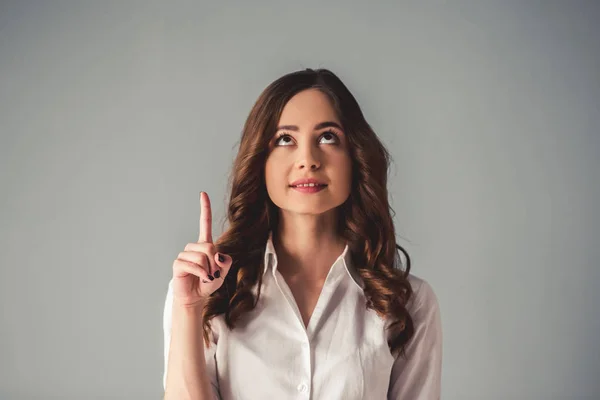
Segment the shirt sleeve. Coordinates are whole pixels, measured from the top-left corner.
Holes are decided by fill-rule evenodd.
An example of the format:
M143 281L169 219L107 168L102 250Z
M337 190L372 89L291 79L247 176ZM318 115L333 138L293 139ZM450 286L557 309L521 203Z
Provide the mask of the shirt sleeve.
M412 307L408 307L415 329L414 335L407 344L405 357L398 355L392 368L388 393L388 400L439 400L441 396L442 337L441 320L439 305L435 294L431 286L423 279L415 292Z
M172 316L173 295L172 282L172 278L169 283L165 303L163 317L164 345L164 361L163 384L163 390L166 390L166 383L168 360L171 336ZM219 389L217 375L216 352L217 344L216 340L210 344L209 348L204 348L206 368L213 390L214 400L221 400ZM199 336L198 340L203 340L203 338Z

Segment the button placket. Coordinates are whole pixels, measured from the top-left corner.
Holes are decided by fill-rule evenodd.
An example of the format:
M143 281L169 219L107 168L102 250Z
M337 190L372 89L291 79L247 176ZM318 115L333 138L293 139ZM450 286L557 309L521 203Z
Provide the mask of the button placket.
M306 336L305 341L302 342L300 347L301 349L302 356L305 360L307 369L307 374L304 378L297 386L297 391L303 395L308 395L310 391L310 386L309 386L311 378L310 379L312 369L311 362L311 348L309 339Z
M301 393L306 394L308 392L308 388L307 384L303 382L304 383L299 384L297 388L297 390Z

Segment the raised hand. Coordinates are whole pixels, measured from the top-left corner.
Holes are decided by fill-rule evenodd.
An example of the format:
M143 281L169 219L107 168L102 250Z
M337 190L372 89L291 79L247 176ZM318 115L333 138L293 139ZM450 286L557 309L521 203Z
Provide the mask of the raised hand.
M200 201L199 239L197 243L189 243L185 246L184 251L179 254L173 264L173 290L174 302L184 306L201 306L208 296L221 287L232 264L232 257L217 252L212 239L212 215L209 197L206 192L200 192Z

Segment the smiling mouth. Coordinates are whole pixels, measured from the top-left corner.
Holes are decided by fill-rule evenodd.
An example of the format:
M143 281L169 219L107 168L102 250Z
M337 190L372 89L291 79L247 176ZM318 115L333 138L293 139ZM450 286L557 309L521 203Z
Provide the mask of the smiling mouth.
M311 194L318 193L324 190L327 186L328 185L322 185L304 186L301 185L297 186L291 186L289 187L300 193Z
M300 188L317 187L325 187L328 185L324 184L310 184L304 185L306 184L303 184L299 185L289 185L289 187L296 188Z

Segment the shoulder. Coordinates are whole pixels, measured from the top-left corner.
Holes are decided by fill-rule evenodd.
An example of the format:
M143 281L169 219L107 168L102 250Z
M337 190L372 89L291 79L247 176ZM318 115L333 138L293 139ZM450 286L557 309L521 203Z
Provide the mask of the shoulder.
M427 280L413 274L409 274L408 279L412 289L412 294L405 306L406 309L412 320L416 330L423 326L440 325L441 321L438 299L432 286ZM385 326L387 327L394 321L390 320L386 320Z
M432 312L439 313L439 302L432 285L426 280L413 274L409 274L408 280L412 287L413 293L407 304L407 308L411 316L418 317Z

